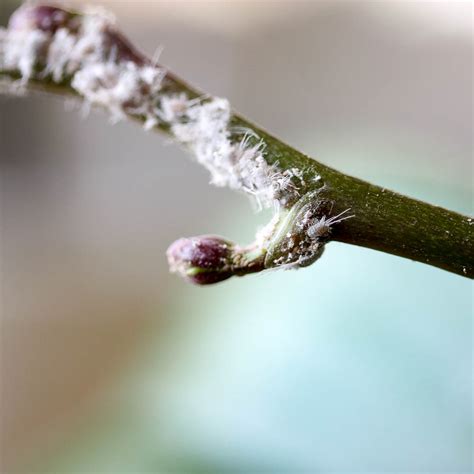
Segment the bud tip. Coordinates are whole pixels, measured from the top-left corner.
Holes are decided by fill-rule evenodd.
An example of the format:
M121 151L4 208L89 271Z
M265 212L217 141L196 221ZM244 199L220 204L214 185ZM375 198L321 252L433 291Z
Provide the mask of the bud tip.
M216 283L232 277L232 261L234 245L230 242L220 237L216 236L205 235L188 238L182 238L174 242L167 250L167 256L171 271L176 273L193 283L201 285Z

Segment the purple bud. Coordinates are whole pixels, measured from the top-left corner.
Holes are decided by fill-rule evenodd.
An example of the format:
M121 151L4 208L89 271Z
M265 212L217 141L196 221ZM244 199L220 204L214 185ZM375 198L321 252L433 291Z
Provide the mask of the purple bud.
M43 5L25 5L16 10L11 17L9 21L9 28L13 30L22 30L39 29L45 32L53 33L58 29L65 26L71 18L72 14L58 7Z
M170 266L170 270L179 274L193 283L201 285L210 284L222 281L232 276L232 266L233 244L220 237L203 235L203 236L179 239L170 246L167 252L168 261Z

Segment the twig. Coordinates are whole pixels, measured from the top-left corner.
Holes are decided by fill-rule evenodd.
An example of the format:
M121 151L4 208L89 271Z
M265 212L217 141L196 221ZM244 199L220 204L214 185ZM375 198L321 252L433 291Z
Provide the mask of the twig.
M172 135L176 141L186 146L211 173L211 182L250 194L261 207L274 207L275 217L257 236L253 245L240 247L220 237L202 236L176 241L167 252L171 268L195 283L204 284L214 283L235 275L242 275L272 268L296 268L309 265L319 258L327 241L339 241L375 249L435 266L466 277L474 278L473 219L396 193L344 174L312 159L279 140L231 110L226 100L203 94L137 51L117 30L110 19L98 14L84 14L48 6L21 7L12 17L8 28L0 33L0 78L4 78L2 90L8 93L31 90L42 90L54 94L71 95L108 110L114 120L129 118L142 122L147 129L155 128Z

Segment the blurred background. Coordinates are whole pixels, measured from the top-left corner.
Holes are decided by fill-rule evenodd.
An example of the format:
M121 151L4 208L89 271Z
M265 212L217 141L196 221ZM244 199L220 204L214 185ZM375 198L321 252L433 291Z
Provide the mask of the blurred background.
M59 100L48 97L0 98L1 234L1 472L89 473L364 472L472 472L472 284L467 279L397 257L337 243L328 244L324 257L309 269L236 278L209 288L196 288L169 274L164 251L170 243L181 236L215 232L245 244L268 216L254 214L246 198L208 185L208 174L159 134L147 133L132 123L107 124L107 117L96 112L85 118ZM237 110L303 151L344 172L460 212L472 213L472 6L471 2L259 1L116 1L100 3L114 12L123 30L148 54L164 45L161 61L185 79L213 94L228 97ZM3 25L20 2L2 0L0 14Z

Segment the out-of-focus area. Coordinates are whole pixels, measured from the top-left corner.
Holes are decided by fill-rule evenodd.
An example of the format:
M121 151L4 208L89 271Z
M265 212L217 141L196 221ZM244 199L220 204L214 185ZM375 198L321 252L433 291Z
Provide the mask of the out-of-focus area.
M108 124L105 116L96 112L83 119L80 112L51 97L0 98L1 212L1 472L107 473L172 472L299 472L351 471L472 472L472 284L467 280L440 270L373 251L330 243L322 259L308 269L232 279L211 288L194 288L168 273L165 248L178 237L214 232L245 243L268 217L254 214L246 198L208 185L208 174L159 134L147 133L133 123ZM151 54L162 45L161 63L205 91L229 98L237 110L303 151L340 170L461 212L472 213L472 3L464 2L147 1L104 1L132 41ZM18 3L2 0L0 14L3 25Z

